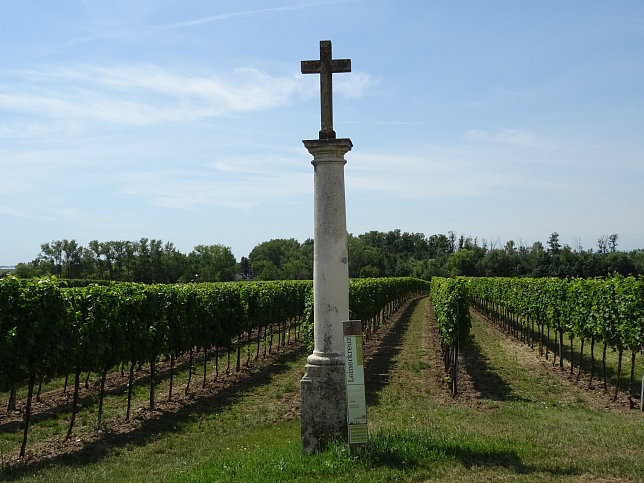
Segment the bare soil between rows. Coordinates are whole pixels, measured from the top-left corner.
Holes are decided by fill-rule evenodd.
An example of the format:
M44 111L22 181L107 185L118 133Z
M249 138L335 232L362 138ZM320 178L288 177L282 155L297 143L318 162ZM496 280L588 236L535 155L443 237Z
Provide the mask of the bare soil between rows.
M149 407L149 399L132 406L129 420L125 420L125 408L121 416L105 419L97 431L74 431L70 440L64 441L64 434L52 440L28 442L26 454L22 459L16 455L4 455L3 467L55 464L76 457L99 458L111 449L133 443L140 444L156 434L175 429L174 423L190 419L192 414L207 413L232 404L251 388L264 384L274 375L283 372L285 363L301 357L307 352L304 343L298 340L281 346L274 345L268 354L260 354L256 361L254 350L248 360L246 351L242 352L240 370L236 371L236 354L232 354L231 366L227 372L227 358L219 360L219 375L215 378L215 366L214 353L209 355L208 369L205 387L203 387L202 354L195 353L193 363L195 367L188 393L186 376L179 382L175 377L172 398L168 401L168 390L156 390L154 410ZM44 392L39 403L34 393L32 404L31 424L71 412L73 399L73 377L65 394L62 388ZM0 433L22 433L26 400L19 400L15 411L0 410ZM105 395L119 395L126 401L128 384L129 368L125 368L123 377L119 371L107 374L105 385ZM100 389L98 383L90 384L87 388L82 380L79 393L79 413L83 406L96 404ZM142 390L148 390L150 375L149 363L135 370L134 386L142 386ZM189 354L176 358L174 369L175 373L190 366ZM169 378L170 361L157 362L157 372L160 377Z
M520 400L521 398L514 393L508 383L498 376L490 366L488 358L474 341L465 345L460 352L458 391L455 397L451 395L445 382L446 373L442 371L443 365L439 332L435 314L428 300L425 316L427 338L424 342L427 346L430 357L430 369L426 378L427 388L438 400L473 407L484 407L486 400ZM619 391L617 399L613 398L615 386L608 383L605 391L599 377L601 362L597 361L593 383L589 386L590 373L582 371L581 378L577 378L578 368L571 374L569 361L564 359L564 369L560 368L558 361L556 365L552 365L552 352L549 361L540 356L537 347L533 348L506 332L479 312L472 310L473 314L482 319L487 325L487 329L493 331L502 342L503 348L517 364L530 371L542 371L551 374L566 387L565 394L558 397L563 402L581 400L591 408L623 413L632 413L640 408L631 409L627 392Z

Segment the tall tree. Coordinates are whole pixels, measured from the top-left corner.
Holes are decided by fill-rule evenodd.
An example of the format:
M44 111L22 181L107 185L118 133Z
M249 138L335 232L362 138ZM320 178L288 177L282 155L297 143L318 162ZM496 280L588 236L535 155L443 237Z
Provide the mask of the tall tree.
M83 256L84 249L74 239L70 240L65 239L62 241L63 263L63 267L62 276L66 278L78 278L81 276Z
M611 234L608 238L608 243L609 251L612 253L616 252L618 234Z
M347 242L348 246L349 272L351 278L380 276L383 266L383 256L379 248L372 246L367 243L366 239L349 234Z
M547 243L549 248L548 249L548 253L552 255L556 255L559 251L561 248L561 246L559 242L559 235L557 232L553 232L550 236Z
M196 245L188 257L191 269L193 273L199 281L210 282L230 281L234 280L237 267L237 262L230 248L219 244L213 245Z
M310 262L304 259L300 251L301 246L297 240L292 239L275 239L261 243L254 248L249 255L249 260L253 274L259 280L302 279L307 279L312 273L312 256L310 260L311 267L306 265Z
M59 240L41 244L41 253L38 257L43 261L50 263L54 271L53 275L61 277L63 266L63 242Z
M475 250L465 249L458 250L449 257L447 264L447 268L451 276L457 276L461 275L466 276L474 276L478 275L477 268L477 264L479 259Z
M244 280L251 280L253 277L249 259L246 257L241 257L240 262L240 273L242 276Z
M607 236L603 235L598 238L597 243L597 250L599 254L603 254L607 253L608 240Z

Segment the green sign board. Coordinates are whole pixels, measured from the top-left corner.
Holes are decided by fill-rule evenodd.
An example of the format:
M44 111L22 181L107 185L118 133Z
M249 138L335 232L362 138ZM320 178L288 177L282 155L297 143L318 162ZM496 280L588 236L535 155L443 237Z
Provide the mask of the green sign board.
M345 366L347 401L347 416L349 444L357 444L366 443L368 439L364 375L363 341L361 320L343 322L343 327L345 354Z

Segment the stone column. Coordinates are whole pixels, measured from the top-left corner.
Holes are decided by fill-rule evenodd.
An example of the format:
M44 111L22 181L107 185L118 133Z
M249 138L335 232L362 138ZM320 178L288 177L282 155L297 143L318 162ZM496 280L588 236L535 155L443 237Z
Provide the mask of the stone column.
M348 260L344 176L345 154L353 147L350 139L321 139L302 141L313 156L314 176L314 260L313 284L314 290L314 352L308 357L304 376L301 381L301 431L303 452L310 453L323 449L331 439L347 439L347 411L343 337L343 321L349 320Z

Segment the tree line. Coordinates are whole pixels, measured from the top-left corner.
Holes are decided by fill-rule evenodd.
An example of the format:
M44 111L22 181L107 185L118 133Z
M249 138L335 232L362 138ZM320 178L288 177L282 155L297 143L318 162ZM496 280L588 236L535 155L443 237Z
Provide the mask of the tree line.
M558 233L551 233L545 244L537 240L530 246L510 240L504 245L454 233L427 235L394 230L387 232L372 231L359 235L348 234L349 274L351 278L411 276L428 280L434 277L464 276L511 277L593 277L616 273L627 275L644 274L644 248L628 252L618 251L618 234L599 236L596 247L586 250L560 243ZM247 256L237 261L230 248L220 244L198 245L188 254L181 253L171 242L142 238L138 241L90 241L86 248L74 240L61 240L43 243L37 257L30 262L18 264L14 272L16 276L26 278L36 276L55 275L61 278L124 281L149 283L208 282L241 280L310 280L313 276L314 241L310 238L301 243L294 239L275 239L258 244Z
M41 244L41 250L37 257L30 262L17 264L13 274L21 279L35 276L54 275L60 278L71 279L84 279L150 283L171 283L197 281L217 282L234 280L239 266L230 248L222 245L197 245L190 253L185 254L176 249L172 243L154 239L142 238L138 241L113 241L101 242L93 239L85 248L75 240L59 240Z

